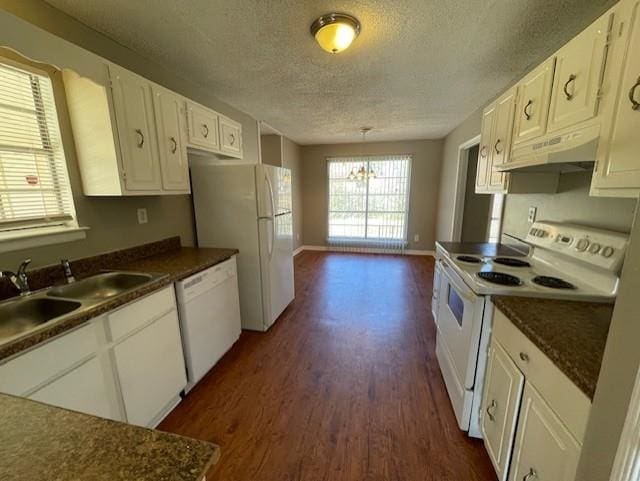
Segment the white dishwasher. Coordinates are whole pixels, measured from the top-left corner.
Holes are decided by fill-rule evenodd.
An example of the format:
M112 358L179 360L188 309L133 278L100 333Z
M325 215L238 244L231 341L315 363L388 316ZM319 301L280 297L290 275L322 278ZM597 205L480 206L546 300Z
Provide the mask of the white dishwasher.
M241 323L236 262L235 255L231 259L176 283L176 291L188 382L184 392L191 390L195 385L217 362L231 347L239 337L241 332Z

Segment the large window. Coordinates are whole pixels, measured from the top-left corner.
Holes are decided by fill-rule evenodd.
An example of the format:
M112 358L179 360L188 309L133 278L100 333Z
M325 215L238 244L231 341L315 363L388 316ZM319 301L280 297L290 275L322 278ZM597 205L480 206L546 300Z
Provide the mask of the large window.
M329 199L328 214L328 241L359 244L405 247L407 238L407 219L409 204L409 194L411 163L411 157L407 155L335 158L328 158Z
M59 227L77 227L75 215L59 128L51 80L48 75L17 66L11 62L0 59L0 239L12 238L12 234L24 234L26 230Z

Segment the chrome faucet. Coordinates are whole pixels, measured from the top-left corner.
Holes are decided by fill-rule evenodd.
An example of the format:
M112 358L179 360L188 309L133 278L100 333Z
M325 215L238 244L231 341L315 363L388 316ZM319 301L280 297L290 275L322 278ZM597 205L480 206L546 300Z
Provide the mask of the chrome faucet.
M9 271L0 271L0 278L7 277L20 293L20 295L26 295L30 294L30 290L27 273L26 272L27 267L30 263L32 259L25 259L20 265L16 273Z
M69 284L75 282L75 278L72 271L69 260L67 259L61 259L61 263L66 281Z

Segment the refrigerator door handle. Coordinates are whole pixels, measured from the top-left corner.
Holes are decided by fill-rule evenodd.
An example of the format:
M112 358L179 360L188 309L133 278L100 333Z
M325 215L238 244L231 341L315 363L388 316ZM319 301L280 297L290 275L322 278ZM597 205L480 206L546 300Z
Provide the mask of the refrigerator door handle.
M271 207L271 216L269 217L273 217L276 214L275 203L273 188L271 181L268 176L269 175L265 175L265 182L267 186L269 194Z

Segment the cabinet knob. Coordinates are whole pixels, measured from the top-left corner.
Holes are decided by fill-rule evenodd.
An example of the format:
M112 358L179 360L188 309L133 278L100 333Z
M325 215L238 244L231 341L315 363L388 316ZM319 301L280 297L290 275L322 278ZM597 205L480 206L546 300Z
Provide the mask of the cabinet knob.
M171 140L172 144L171 152L175 154L177 150L177 142L174 136L170 137L170 142Z
M526 120L530 120L532 118L532 114L531 113L530 108L533 104L533 100L529 100L527 104L525 105L524 110L524 114L526 118Z
M495 144L494 147L495 153L499 155L502 152L498 147L502 141L500 140L502 139L497 139Z
M235 140L236 140L235 136L233 133L229 135L230 139L230 145L234 145L235 144Z
M640 102L635 99L635 95L636 91L640 85L640 77L638 77L638 79L634 85L631 88L629 92L629 98L631 102L633 111L634 110L640 110Z
M202 130L204 138L207 138L209 134L209 128L207 124L203 124L202 126Z
M486 408L486 412L491 422L495 421L495 410L497 406L496 400L492 400L489 406Z
M575 74L571 74L568 79L566 83L564 84L563 89L565 96L568 101L572 100L574 96L574 94L569 92L568 89L570 84L574 82L576 80L576 76Z
M137 144L138 147L141 148L143 147L145 141L143 132L139 129L135 129L135 131L138 137Z
M480 155L482 158L486 158L487 156L487 147L483 145L480 151Z
M529 472L522 478L522 481L530 481L538 478L536 470L534 468L530 468Z
M525 362L529 362L530 358L528 354L524 352L520 352L519 356L521 360Z

